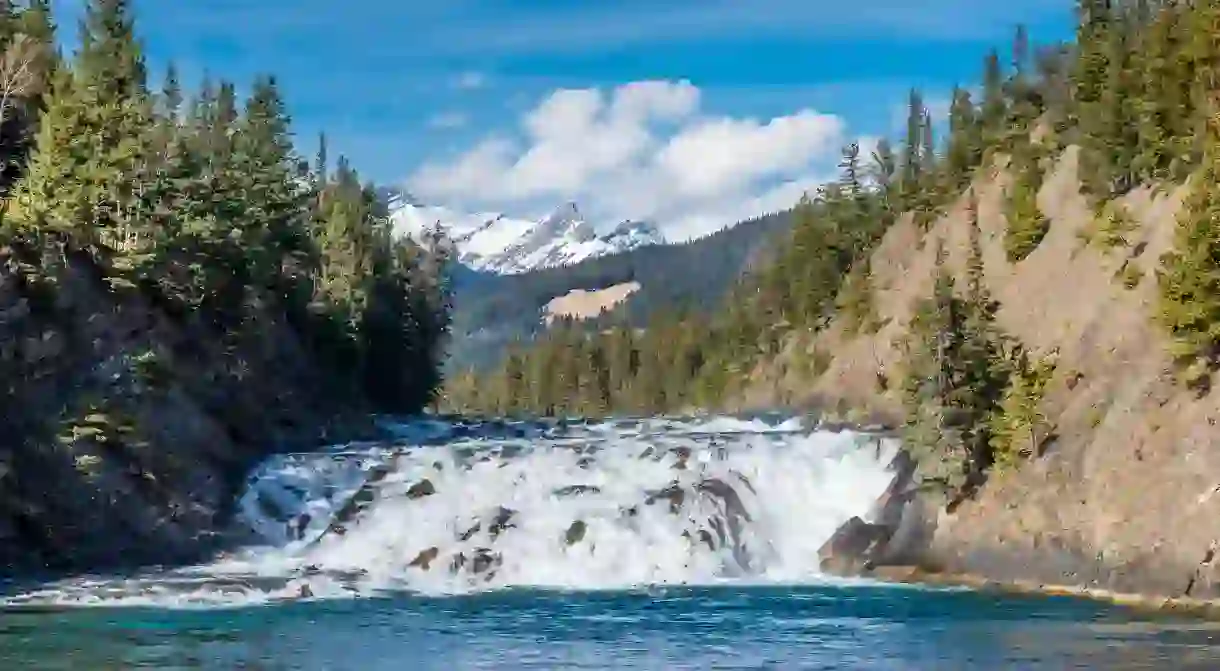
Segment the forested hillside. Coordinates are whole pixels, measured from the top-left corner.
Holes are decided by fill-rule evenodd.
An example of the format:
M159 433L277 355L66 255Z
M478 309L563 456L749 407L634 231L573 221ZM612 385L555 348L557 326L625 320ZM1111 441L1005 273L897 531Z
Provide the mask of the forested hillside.
M464 371L472 367L482 369L500 362L512 342L526 342L544 330L542 310L548 302L573 290L596 290L628 282L638 282L641 288L604 318L579 325L593 331L612 325L643 325L655 316L688 308L696 312L709 312L718 308L734 283L769 254L772 246L791 226L791 212L779 212L742 222L709 235L679 244L648 246L571 265L515 275L501 276L467 271L455 283L454 343L450 370Z
M1135 259L1149 247L1132 236L1137 227L1121 198L1144 184L1163 192L1185 182L1189 193L1180 212L1159 222L1172 241L1155 269L1155 300L1145 317L1164 334L1182 384L1205 391L1216 367L1220 328L1218 270L1220 174L1220 1L1181 2L1080 0L1077 39L1073 44L1034 46L1020 28L1005 59L993 51L983 62L980 100L963 87L953 91L946 138L937 138L919 92L912 90L906 136L892 148L884 142L867 158L855 145L844 149L841 178L798 204L793 232L775 261L737 289L716 314L652 321L642 330L618 329L594 335L559 329L538 346L517 350L493 376L456 380L449 394L451 405L490 412L631 413L733 405L758 388L760 372L791 389L821 379L841 350L857 340L877 347L880 332L899 359L886 366L879 357L865 383L871 396L886 398L908 429L907 445L921 457L929 476L956 494L969 493L993 471L1037 455L1054 433L1046 425L1045 390L1059 384L1076 385L1078 374L1058 362L1055 348L1035 348L1023 339L1016 324L996 319L1019 294L997 299L990 286L1029 261L1052 229L1046 208L1048 172L1071 147L1075 170L1072 178L1092 222L1076 233L1087 248L1130 250L1114 277L1118 292L1145 284ZM918 282L905 262L911 247L932 245L929 281L902 293L908 304L878 310L878 296L892 298L899 283ZM995 186L1001 190L993 215L1003 219L1000 228L980 225L979 195ZM1000 236L997 259L983 228ZM948 249L944 235L963 241L959 250ZM879 251L879 241L895 236L892 246Z
M414 412L430 401L437 385L448 317L445 242L437 237L428 248L391 238L383 207L342 157L334 170L323 144L314 163L298 157L275 78L259 77L241 101L232 82L211 80L190 96L171 67L159 91L151 91L127 0L91 0L86 7L79 49L72 57L62 57L54 44L55 29L47 0L16 4L0 1L0 139L6 161L0 192L0 479L0 566L67 567L186 559L215 541L236 484L249 465L286 441L316 440L325 425L347 412Z

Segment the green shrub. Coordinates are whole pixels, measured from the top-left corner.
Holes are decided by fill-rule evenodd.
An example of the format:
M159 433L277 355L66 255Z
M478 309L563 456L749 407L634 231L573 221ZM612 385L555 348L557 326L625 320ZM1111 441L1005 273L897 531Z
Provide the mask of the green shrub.
M1138 265L1128 261L1123 265L1118 274L1124 286L1129 289L1134 289L1138 287L1145 275Z
M1037 449L1046 419L1042 412L1041 407L1046 388L1054 374L1056 364L1050 358L1032 359L1024 349L1018 346L1005 353L1009 369L1009 380L998 408L990 417L990 442L994 467L1001 472L1015 467L1021 460L1029 458Z
M1014 156L1013 181L1006 190L1006 213L1008 225L1004 241L1005 252L1009 262L1016 263L1024 259L1037 248L1049 230L1050 222L1037 205L1037 195L1041 185L1041 169L1035 159L1029 158L1018 160Z

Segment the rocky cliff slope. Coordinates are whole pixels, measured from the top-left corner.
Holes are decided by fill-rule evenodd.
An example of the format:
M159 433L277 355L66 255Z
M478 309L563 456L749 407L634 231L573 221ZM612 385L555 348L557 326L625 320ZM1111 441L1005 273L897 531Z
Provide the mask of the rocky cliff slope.
M1163 334L1152 321L1159 257L1169 248L1184 189L1162 192L1143 187L1118 200L1134 224L1117 245L1097 244L1098 223L1081 195L1077 171L1078 150L1070 147L1048 173L1037 202L1052 226L1036 250L1016 265L1007 262L1002 244L1006 224L1001 205L1008 178L1001 166L976 178L986 282L1001 305L999 323L1038 353L1058 356L1057 371L1042 405L1048 435L1037 454L1017 468L991 478L977 496L948 513L942 501L914 496L905 530L916 538L889 561L918 562L933 569L976 574L995 580L1071 584L1171 596L1220 597L1220 567L1213 561L1220 532L1220 394L1190 391L1175 381ZM924 234L908 220L893 226L872 256L873 302L882 326L876 334L849 335L840 320L808 346L790 345L780 357L757 369L743 405L815 404L900 419L903 408L893 381L900 379L900 346L916 299L930 294L936 238L945 238L954 272L963 272L967 230L964 198ZM823 358L822 371L812 383L797 371L796 361L816 351Z
M180 314L150 302L146 293L112 289L86 255L57 262L12 247L0 249L0 489L0 575L45 569L100 569L112 566L187 561L217 547L236 489L248 468L284 440L317 439L323 423L334 416L339 400L327 397L328 384L293 327L281 317L265 311L257 316L258 327L220 333L199 313Z

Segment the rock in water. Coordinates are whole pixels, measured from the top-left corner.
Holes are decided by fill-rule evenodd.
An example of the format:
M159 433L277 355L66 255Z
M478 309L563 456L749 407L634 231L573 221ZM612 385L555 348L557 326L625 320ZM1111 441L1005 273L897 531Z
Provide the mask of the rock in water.
M820 548L818 553L821 569L829 573L840 575L848 575L857 574L872 567L874 559L892 534L892 527L869 523L857 516L852 518L846 523Z
M413 500L433 495L436 493L435 485L428 479L426 478L411 486L407 492L407 497Z
M434 546L420 552L407 566L420 568L425 571L429 571L431 563L439 556L439 549Z
M475 575L484 574L485 580L491 580L495 574L495 570L502 562L502 555L493 552L487 548L480 548L475 551L475 554L471 562L471 570Z
M493 540L507 529L516 527L511 522L517 511L500 506L498 509L496 516L488 529L489 534Z
M596 494L601 492L601 488L593 485L572 485L555 490L552 495L561 498L582 495L588 493Z
M566 545L570 546L581 541L585 537L587 529L586 523L580 519L572 523L565 534L565 541Z
M467 541L481 530L481 522L476 521L475 524L459 535L458 539L463 542Z
M664 489L659 491L650 492L645 501L645 505L652 505L660 499L669 500L671 513L676 514L680 511L686 496L685 492L678 483L675 481Z

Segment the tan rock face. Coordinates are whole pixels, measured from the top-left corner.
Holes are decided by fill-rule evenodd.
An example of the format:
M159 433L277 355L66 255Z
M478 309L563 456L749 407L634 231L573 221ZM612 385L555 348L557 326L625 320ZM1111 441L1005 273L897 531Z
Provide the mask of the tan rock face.
M1059 584L1092 584L1117 590L1180 594L1190 586L1192 596L1220 596L1220 587L1212 587L1210 549L1220 536L1220 393L1197 398L1172 380L1164 336L1154 322L1158 259L1170 247L1183 188L1160 194L1141 188L1121 199L1137 226L1124 246L1107 249L1080 239L1094 217L1079 193L1075 147L1056 160L1038 199L1053 225L1038 249L1017 265L1009 264L1003 253L1003 189L1007 180L1000 170L977 177L986 280L1002 307L998 317L1003 327L1040 353L1057 350L1059 366L1043 407L1055 431L1044 453L1015 472L990 481L977 500L962 505L952 516L941 512L929 562L998 579L1032 579ZM901 407L893 390L881 392L877 373L900 374L900 347L915 300L930 292L935 237L945 238L954 270L961 273L966 244L965 201L961 201L923 236L907 219L892 228L873 255L875 304L885 325L877 335L846 336L838 324L819 336L815 346L834 355L827 372L813 381L775 374L796 345L757 371L750 404L763 405L784 397L844 403L853 407L897 413ZM1136 288L1127 288L1119 273L1127 263L1143 275Z
M566 317L577 319L590 319L612 309L640 289L641 285L637 282L627 282L596 291L574 290L562 296L552 299L543 309L543 319L548 325L557 318Z

